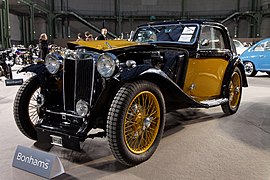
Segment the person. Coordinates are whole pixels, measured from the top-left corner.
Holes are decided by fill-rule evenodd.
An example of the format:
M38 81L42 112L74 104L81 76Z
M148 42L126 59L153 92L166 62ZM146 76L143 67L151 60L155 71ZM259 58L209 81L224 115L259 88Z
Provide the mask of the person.
M78 33L77 38L76 42L77 40L77 42L83 40L81 36L81 33Z
M39 50L40 48L39 53L39 58L43 59L44 61L46 56L49 52L48 43L48 39L46 33L42 33L40 36L39 41Z
M94 40L93 36L90 32L86 31L85 34L85 41L89 41Z
M96 36L96 40L107 40L108 39L106 35L107 35L108 31L106 28L102 28L101 30L101 34L97 37Z

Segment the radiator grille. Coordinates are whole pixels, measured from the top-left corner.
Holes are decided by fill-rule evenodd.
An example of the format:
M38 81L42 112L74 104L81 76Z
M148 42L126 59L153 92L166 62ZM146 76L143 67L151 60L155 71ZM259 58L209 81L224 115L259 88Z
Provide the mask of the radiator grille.
M85 60L76 60L66 59L64 63L64 94L63 93L64 97L65 110L68 110L75 111L75 106L77 101L81 99L85 100L86 101L91 105L92 90L93 84L93 79L94 64L93 60L89 59Z

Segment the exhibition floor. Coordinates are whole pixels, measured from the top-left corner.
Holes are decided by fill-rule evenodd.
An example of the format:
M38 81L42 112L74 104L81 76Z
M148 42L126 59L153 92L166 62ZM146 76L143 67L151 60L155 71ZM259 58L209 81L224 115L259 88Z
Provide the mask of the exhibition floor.
M243 89L243 96L239 111L235 115L225 116L220 107L209 109L189 109L181 110L167 114L167 120L164 135L159 146L153 156L147 161L135 167L127 167L122 165L116 161L110 151L106 138L89 139L81 144L82 149L81 153L54 146L48 152L58 156L64 167L65 173L53 179L107 179L111 180L116 179L127 179L132 180L147 179L159 180L168 179L227 179L247 180L270 179L270 173L270 96L269 92L270 84L270 78L265 74L258 74L256 77L248 78L249 83L249 87ZM36 149L38 145L33 141L25 137L17 128L12 114L13 102L18 86L5 87L3 77L0 82L0 135L0 179L18 179L22 180L37 179L45 179L38 176L22 170L12 167L12 161L17 145L20 145ZM31 74L25 74L17 75L13 70L14 77L28 78Z

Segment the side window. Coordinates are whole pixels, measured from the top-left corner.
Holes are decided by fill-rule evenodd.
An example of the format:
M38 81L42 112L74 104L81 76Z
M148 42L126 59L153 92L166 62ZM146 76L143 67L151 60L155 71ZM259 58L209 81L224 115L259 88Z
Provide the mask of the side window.
M203 26L201 31L200 38L199 49L204 49L202 50L211 49L224 49L225 47L224 42L224 38L223 38L221 30L219 28L208 26ZM209 43L201 43L207 41Z
M264 43L260 43L262 44L258 44L254 49L254 51L264 51Z
M267 43L266 41L265 49L266 51L270 51L270 41L268 41Z

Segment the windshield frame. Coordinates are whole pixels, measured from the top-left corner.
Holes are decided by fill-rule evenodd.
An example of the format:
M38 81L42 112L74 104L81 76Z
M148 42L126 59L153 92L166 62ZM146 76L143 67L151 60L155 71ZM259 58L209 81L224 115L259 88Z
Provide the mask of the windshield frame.
M132 38L133 43L134 42L143 43L171 43L175 44L175 43L179 44L188 45L193 45L197 41L200 30L200 24L196 23L173 23L171 24L163 24L147 25L138 27L135 32ZM140 31L144 28L149 29L147 30L151 29L155 30L161 27L168 27L171 26L180 26L184 29L183 30L179 36L179 37L178 41L164 41L160 40L150 41L136 41L137 38L138 40L138 34L142 32ZM191 41L187 42L183 41L179 41L180 38L185 28L188 29L190 28L188 27L195 27L194 31L192 35L195 38L191 38Z

